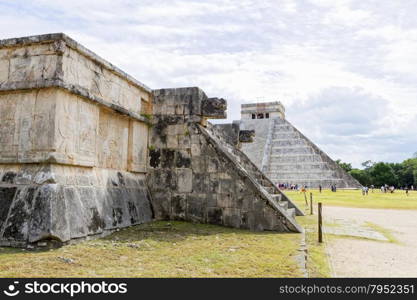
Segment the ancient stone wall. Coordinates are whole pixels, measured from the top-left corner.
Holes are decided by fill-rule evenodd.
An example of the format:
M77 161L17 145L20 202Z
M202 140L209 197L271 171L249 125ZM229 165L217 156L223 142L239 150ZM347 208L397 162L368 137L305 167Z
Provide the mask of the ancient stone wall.
M241 105L241 118L245 120L256 119L261 119L280 118L285 119L285 109L281 102L277 101L275 102L249 103Z
M72 240L107 234L116 229L157 219L174 219L216 224L254 230L273 230L285 232L301 232L294 217L301 214L297 207L237 148L253 139L253 131L240 129L239 124L225 125L222 130L217 130L206 120L212 118L225 118L226 100L217 98L208 98L200 88L165 89L153 91L63 34L46 35L0 41L0 245L21 246L32 244L64 243Z
M166 89L154 91L154 125L151 131L148 184L151 191L156 218L184 220L258 230L301 231L294 218L295 210L288 211L270 196L245 169L236 156L227 149L231 146L212 131L204 118L214 118L224 117L225 104L224 100L207 98L199 88L184 88L182 89Z
M151 205L145 181L148 149L148 118L140 113L148 111L151 106L151 90L94 54L63 34L48 35L0 41L0 240L0 244L9 245L30 243L46 239L51 239L63 242L76 238L99 234L116 228L145 222L152 219Z

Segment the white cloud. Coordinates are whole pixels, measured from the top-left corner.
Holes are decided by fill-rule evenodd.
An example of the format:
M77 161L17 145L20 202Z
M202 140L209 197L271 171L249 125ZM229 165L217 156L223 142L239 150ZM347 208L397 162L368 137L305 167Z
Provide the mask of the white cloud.
M339 158L356 163L369 159L398 161L417 151L417 142L413 137L417 129L416 81L417 21L417 3L413 0L396 1L322 0L243 1L221 0L202 1L192 0L146 0L136 1L122 0L62 1L42 0L30 3L20 0L0 2L0 36L4 38L52 32L65 32L89 48L153 88L184 86L201 86L208 95L226 97L229 102L229 121L239 118L239 107L242 102L281 100L288 108L288 118L335 158Z

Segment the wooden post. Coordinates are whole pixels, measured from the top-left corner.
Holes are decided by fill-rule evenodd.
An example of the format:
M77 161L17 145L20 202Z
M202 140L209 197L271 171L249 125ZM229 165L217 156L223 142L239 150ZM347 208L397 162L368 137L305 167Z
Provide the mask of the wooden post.
M310 215L313 215L313 195L310 191Z
M308 204L306 192L304 190L304 196L305 200L306 208L308 208Z
M318 242L321 243L323 242L322 225L322 204L320 201L318 204Z

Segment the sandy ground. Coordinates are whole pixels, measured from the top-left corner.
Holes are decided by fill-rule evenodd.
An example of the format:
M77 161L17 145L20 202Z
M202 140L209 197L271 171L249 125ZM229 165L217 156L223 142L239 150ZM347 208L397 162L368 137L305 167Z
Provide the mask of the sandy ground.
M377 209L347 208L343 207L326 207L322 210L326 222L326 215L328 222L335 218L336 221L358 223L371 222L390 230L399 243L392 243L360 239L348 238L333 238L329 239L328 250L333 268L334 276L339 277L417 277L417 210L399 210Z

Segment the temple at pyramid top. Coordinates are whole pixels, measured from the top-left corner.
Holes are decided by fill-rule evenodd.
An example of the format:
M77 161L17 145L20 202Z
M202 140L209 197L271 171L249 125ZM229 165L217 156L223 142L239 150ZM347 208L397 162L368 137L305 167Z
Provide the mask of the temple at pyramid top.
M241 104L241 119L267 119L278 118L285 119L285 109L281 102L277 101L273 102L254 103L246 104Z

